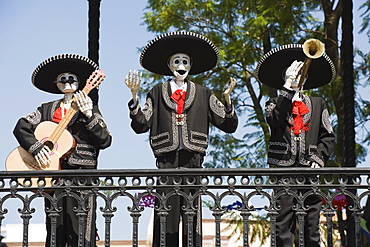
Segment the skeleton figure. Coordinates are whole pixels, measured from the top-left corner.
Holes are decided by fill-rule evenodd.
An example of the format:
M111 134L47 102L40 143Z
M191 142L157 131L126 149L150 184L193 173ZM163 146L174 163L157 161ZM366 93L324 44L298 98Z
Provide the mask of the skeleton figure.
M271 50L262 58L257 66L257 77L261 83L280 90L279 96L271 98L265 103L265 110L266 120L269 125L271 134L269 142L267 163L272 167L305 167L318 168L323 167L333 150L335 138L324 99L320 97L312 97L302 94L302 88L312 88L329 83L336 76L332 61L325 55L321 58L312 62L310 69L301 86L299 84L304 57L301 45L287 45ZM301 203L289 193L283 193L290 184L298 184L301 178L291 175L276 176L279 187L275 189L272 195L275 199L277 212L276 223L276 239L272 239L277 247L289 247L293 246L298 214L294 206ZM304 224L304 246L320 247L320 237L319 224L321 204L321 198L312 194L305 197L304 204L309 210L305 211ZM317 176L303 176L308 189L299 189L295 192L304 195L310 192L310 181L317 181Z
M232 133L237 129L238 120L231 102L230 95L236 84L235 78L230 78L230 84L224 92L226 106L217 99L208 88L195 83L187 79L188 75L198 74L213 68L218 63L218 52L216 47L206 38L200 35L188 32L175 32L162 35L148 44L141 55L141 65L150 71L158 74L172 76L172 78L161 84L154 86L147 95L145 106L141 109L137 97L137 92L142 81L142 75L137 71L129 72L125 79L125 83L132 93L132 99L129 103L131 126L137 134L150 131L150 144L156 159L156 164L159 169L174 168L201 168L208 144L209 123L227 133ZM166 242L160 239L160 217L156 209L154 213L153 247L166 246L179 247L179 224L181 215L183 225L182 246L187 246L188 241L192 241L194 247L199 247L202 243L200 198L194 199L194 206L199 208L192 220L192 234L188 233L190 220L184 213L187 203L182 196L171 196L164 203L172 207L166 218ZM171 193L171 189L156 189L158 195ZM195 195L196 190L184 188L183 193ZM168 177L168 183L173 184L173 177ZM157 209L159 206L159 201L157 197L156 202Z
M89 119L92 115L93 104L91 99L85 92L81 91L75 92L78 88L79 82L76 75L72 73L61 73L57 78L55 82L58 88L64 95L62 101L63 103L61 107L63 108L62 113L62 118L64 114L64 109L67 110L70 108L73 97L76 101L80 111ZM36 154L35 158L40 167L44 168L49 166L51 161L50 158L51 149L45 144L42 149Z
M33 112L19 119L13 132L21 147L36 158L38 168L59 167L63 170L84 169L96 169L98 164L98 157L101 150L111 146L112 137L97 105L93 103L94 98L89 96L82 90L93 72L100 72L96 63L85 57L74 54L63 54L49 58L41 63L32 74L32 83L39 89L46 92L56 94L63 94L63 98L49 102L43 103ZM66 192L62 190L50 191L50 197L45 197L46 226L47 232L46 246L67 247L79 246L79 238L83 237L85 247L95 247L95 238L96 232L95 221L96 199L92 196L86 198L86 215L83 235L79 234L80 217L75 209L81 206L74 196L59 196ZM74 146L64 155L58 152L58 145L54 146L52 152L44 140L51 136L46 136L41 140L37 140L38 127L42 128L44 122L61 123L62 119L69 119L64 131L68 131L73 138ZM79 196L85 195L86 191L72 188L69 192ZM55 207L62 210L56 219L51 219L52 212ZM72 107L77 110L73 116L66 116L67 110ZM75 178L71 178L73 187L76 183ZM57 143L62 144L63 140L59 138ZM53 228L56 232L53 239ZM56 228L52 227L56 223ZM76 102L77 108L73 103Z

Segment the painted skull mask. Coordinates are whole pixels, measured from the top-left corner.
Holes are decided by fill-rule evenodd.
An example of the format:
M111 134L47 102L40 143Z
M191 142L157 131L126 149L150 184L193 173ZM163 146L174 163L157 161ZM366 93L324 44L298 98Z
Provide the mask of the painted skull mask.
M176 53L169 58L168 62L168 66L176 78L176 79L183 80L186 78L191 68L191 61L190 57L186 54L182 53Z
M65 72L67 73L61 73L61 74L57 76L56 81L55 81L59 90L64 93L70 93L74 92L78 89L79 83L79 81L77 75L74 74L69 72Z

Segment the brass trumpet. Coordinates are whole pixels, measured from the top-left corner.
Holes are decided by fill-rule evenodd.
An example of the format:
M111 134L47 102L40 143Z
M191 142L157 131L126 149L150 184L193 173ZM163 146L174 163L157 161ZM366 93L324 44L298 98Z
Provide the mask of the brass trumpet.
M325 50L324 45L320 40L316 39L308 39L303 43L302 48L305 55L307 56L301 69L299 74L301 75L298 85L298 88L301 88L308 71L309 68L312 61L312 59L316 59L321 57L324 53Z

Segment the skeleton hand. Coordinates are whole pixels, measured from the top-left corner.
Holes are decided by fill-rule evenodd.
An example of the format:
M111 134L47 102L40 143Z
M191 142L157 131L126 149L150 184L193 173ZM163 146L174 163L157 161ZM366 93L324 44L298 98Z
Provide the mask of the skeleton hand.
M49 147L48 146L45 146L36 154L35 158L39 166L43 169L44 169L50 166L51 162L50 156L49 154L51 151Z
M136 69L132 74L131 69L125 79L125 83L130 90L131 90L132 96L133 99L136 104L137 100L137 92L140 87L140 86L142 79L142 74L141 72L139 77L138 72Z
M310 164L311 164L311 168L321 168L321 166L317 163L313 161L311 161Z
M93 103L91 99L85 92L81 91L80 91L76 93L75 92L74 96L80 111L87 117L90 118L92 115Z
M288 69L286 70L285 77L285 82L284 87L288 89L297 91L299 90L298 85L300 77L299 75L298 75L303 65L303 63L304 62L295 60L292 63Z
M229 87L225 90L223 94L228 105L231 105L231 102L230 95L236 84L236 79L232 77L230 77L230 83Z

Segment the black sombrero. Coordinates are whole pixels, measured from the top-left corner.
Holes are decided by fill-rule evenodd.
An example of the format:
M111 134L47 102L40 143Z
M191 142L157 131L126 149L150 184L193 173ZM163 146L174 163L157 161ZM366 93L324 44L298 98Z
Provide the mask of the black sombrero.
M162 75L173 75L167 64L168 60L173 54L180 53L184 53L190 56L192 61L192 66L189 74L191 75L201 73L211 69L217 65L219 58L219 54L218 50L210 40L203 36L195 33L184 31L178 31L161 35L149 42L143 50L140 57L140 64L146 69L154 73Z
M72 54L62 54L51 57L39 64L32 74L32 82L34 86L41 90L48 92L58 94L63 93L59 90L54 82L59 74L66 72L75 73L79 78L79 90L81 90L85 85L88 78L92 72L98 69L98 66L95 62L88 58L80 55Z
M289 67L294 60L300 61L304 61L306 57L302 48L302 44L289 44L271 50L262 57L257 66L255 73L258 81L273 88L280 89L282 88L285 82L284 77L285 70ZM319 87L329 83L336 77L336 72L334 64L327 54L324 53L321 57L312 60L311 64L308 71L308 78L304 85L303 89L310 89Z

